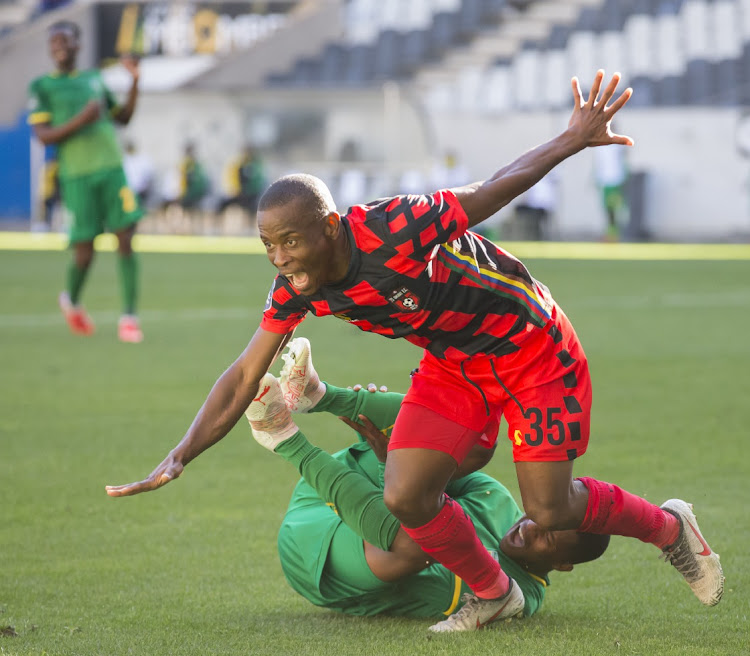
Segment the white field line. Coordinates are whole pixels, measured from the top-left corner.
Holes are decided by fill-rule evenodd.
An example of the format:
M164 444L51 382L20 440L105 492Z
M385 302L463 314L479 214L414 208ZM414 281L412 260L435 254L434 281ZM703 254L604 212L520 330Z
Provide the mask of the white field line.
M246 320L256 316L259 322L262 314L262 309L237 308L201 308L169 311L165 310L147 310L140 312L139 316L144 323L169 322L183 321ZM0 314L0 328L35 328L56 325L64 325L64 320L60 312L35 314ZM114 312L91 312L91 316L96 324L116 324L120 315Z
M562 307L599 308L617 310L628 310L642 308L689 308L693 309L727 307L750 306L750 289L739 289L732 291L685 293L667 293L659 295L640 295L609 297L605 296L594 296L569 299ZM261 319L261 307L252 308L230 307L228 308L198 308L178 310L143 310L139 315L144 323L188 321L208 321ZM63 319L59 311L35 314L18 314L0 313L0 328L35 328L63 324ZM99 324L115 324L120 315L115 312L91 312L92 319Z
M627 310L637 308L706 308L727 307L750 306L750 289L739 289L731 291L703 292L677 292L660 294L607 297L602 296L579 297L566 300L562 307L603 308L617 310Z

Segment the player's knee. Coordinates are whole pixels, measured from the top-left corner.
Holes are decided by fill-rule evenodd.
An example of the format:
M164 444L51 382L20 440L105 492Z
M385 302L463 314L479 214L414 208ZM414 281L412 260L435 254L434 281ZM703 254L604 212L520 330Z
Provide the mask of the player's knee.
M87 248L84 246L77 246L75 250L75 256L74 254L76 268L85 269L90 266L93 259L93 248Z
M434 510L438 505L437 500L430 499L427 495L417 493L406 488L386 485L384 492L384 501L387 508L402 524L408 527L417 527L425 524L436 514Z
M132 244L132 240L129 235L127 236L121 236L118 240L118 251L119 255L125 257L129 257L133 253Z

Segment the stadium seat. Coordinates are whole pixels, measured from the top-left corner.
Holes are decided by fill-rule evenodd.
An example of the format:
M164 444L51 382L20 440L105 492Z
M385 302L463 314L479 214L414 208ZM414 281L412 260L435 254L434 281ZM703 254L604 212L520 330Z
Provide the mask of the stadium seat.
M457 17L455 13L449 12L438 12L434 16L431 28L431 46L434 52L439 55L443 54L457 43L458 39L458 34Z
M425 30L413 30L402 35L401 52L401 62L403 73L407 75L413 74L419 67L430 59L429 40L429 33Z
M320 75L319 62L312 58L303 58L296 61L291 77L290 83L294 86L310 86L314 83L320 80Z
M717 90L716 104L723 106L736 106L740 101L740 86L742 82L742 64L743 44L742 23L743 13L750 10L750 4L745 3L746 10L741 9L739 2L726 1L714 3L714 74Z
M619 32L623 29L625 17L625 7L628 3L621 0L606 0L603 6L600 7L597 14L597 31L603 32L606 31Z
M511 109L513 102L513 89L511 81L511 62L509 58L500 58L494 62L493 66L489 70L485 78L484 106L481 108L491 113L500 113Z
M339 44L335 43L326 45L321 58L320 71L320 81L324 84L328 85L340 83L343 78L346 65L345 58L345 48Z
M386 30L380 33L374 49L373 62L373 77L378 80L397 78L401 77L402 70L401 65L401 47L402 37L394 30Z
M741 71L739 59L727 59L717 62L713 66L713 77L716 81L716 96L715 100L712 104L720 106L736 106L740 101L740 89Z
M374 46L368 45L355 45L350 48L346 54L346 66L343 81L347 86L361 86L367 84L372 80L373 74L373 68Z
M687 2L679 9L684 46L687 58L686 78L689 82L685 89L686 93L684 101L693 105L704 105L710 103L715 93L715 87L710 59L711 49L709 30L709 6L703 2Z
M744 44L739 66L740 78L738 81L739 89L738 88L739 95L738 99L741 105L750 106L750 41L746 41Z
M481 0L481 7L482 19L485 24L499 23L503 18L505 12L508 6L506 0Z
M463 41L467 41L474 37L483 27L483 21L481 0L462 0L461 10L458 15L458 38Z
M572 28L568 25L557 24L553 26L542 49L540 65L541 69L541 78L540 87L544 93L547 107L552 108L568 107L570 102L570 86L569 82L570 70L567 64L566 52L567 44Z
M654 59L652 54L655 50L653 46L655 37L654 22L654 15L655 5L654 0L632 0L629 4L629 15L625 15L625 55L630 63L631 68L628 83L634 90L633 96L629 102L630 106L637 107L652 106L655 102Z

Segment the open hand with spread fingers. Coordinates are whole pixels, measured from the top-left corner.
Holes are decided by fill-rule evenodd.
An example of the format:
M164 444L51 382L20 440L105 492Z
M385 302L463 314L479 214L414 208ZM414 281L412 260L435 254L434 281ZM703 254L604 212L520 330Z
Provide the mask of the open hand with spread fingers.
M635 142L630 137L613 133L611 129L611 123L614 116L628 101L632 95L632 88L628 87L616 97L614 96L621 79L620 73L614 73L607 85L602 89L605 72L600 69L596 73L587 98L585 100L577 77L573 77L571 81L574 98L574 109L568 124L569 130L577 133L585 147L599 146L617 144L632 146Z

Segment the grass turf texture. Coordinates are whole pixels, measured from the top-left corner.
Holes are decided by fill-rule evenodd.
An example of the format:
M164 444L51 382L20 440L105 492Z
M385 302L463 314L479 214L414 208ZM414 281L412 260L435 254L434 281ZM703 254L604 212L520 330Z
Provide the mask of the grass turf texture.
M592 443L575 471L614 482L659 504L673 495L694 502L706 538L721 555L728 583L723 602L713 610L700 605L677 573L657 559L657 549L631 539L614 538L605 557L570 574L554 573L544 609L535 617L474 634L427 637L428 621L348 617L312 606L286 586L276 555L275 536L297 475L288 464L254 444L244 420L220 443L189 465L181 479L156 492L130 498L107 498L103 486L144 478L180 438L216 378L246 344L256 325L274 272L263 256L143 254L142 319L147 341L138 346L117 343L115 335L119 302L114 255L100 254L84 297L98 328L91 339L70 336L55 305L68 255L61 252L7 252L0 254L0 358L0 654L27 655L202 654L483 654L748 654L750 516L747 507L750 466L744 452L750 360L750 262L578 261L528 261L533 274L547 283L576 326L590 359L595 391ZM341 385L373 381L403 391L420 352L412 346L361 333L339 320L310 318L297 331L312 340L316 366L324 378ZM331 417L302 416L299 423L315 442L332 451L351 441L347 428ZM518 497L508 443L504 436L488 472L506 483Z

